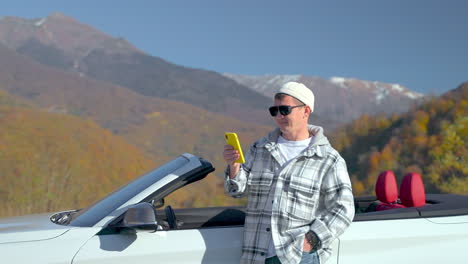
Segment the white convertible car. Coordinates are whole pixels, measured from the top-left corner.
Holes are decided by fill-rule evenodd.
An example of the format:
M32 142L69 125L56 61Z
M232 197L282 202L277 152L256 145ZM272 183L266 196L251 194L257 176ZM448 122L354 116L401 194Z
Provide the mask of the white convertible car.
M85 209L47 214L0 219L0 263L140 263L239 263L245 213L241 207L198 208L173 210L169 205L162 210L156 210L164 205L163 198L180 187L202 179L214 169L209 162L190 154L184 154L159 168L144 175ZM468 196L446 194L426 195L424 207L393 208L381 211L367 210L376 201L376 197L356 197L356 214L353 224L333 245L335 253L327 263L349 264L354 263L425 263L468 263Z

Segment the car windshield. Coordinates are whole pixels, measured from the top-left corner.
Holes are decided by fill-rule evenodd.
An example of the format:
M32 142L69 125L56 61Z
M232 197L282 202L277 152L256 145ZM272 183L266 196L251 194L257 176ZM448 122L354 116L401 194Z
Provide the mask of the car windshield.
M73 226L90 227L94 225L133 197L164 177L185 165L190 161L185 156L179 156L179 157L152 171L140 177L100 200L87 208L79 211L71 215L69 225Z

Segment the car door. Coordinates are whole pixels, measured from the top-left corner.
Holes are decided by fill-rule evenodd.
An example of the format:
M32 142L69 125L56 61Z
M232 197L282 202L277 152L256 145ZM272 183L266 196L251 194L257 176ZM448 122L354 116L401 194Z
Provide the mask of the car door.
M466 253L468 248L467 244L468 230L466 223L454 224L438 224L426 218L414 218L410 219L378 220L353 222L346 232L340 237L339 264L368 263L396 263L400 264L427 263L466 263L466 257L460 258L455 256L461 252Z
M141 264L152 263L239 263L241 253L242 237L243 227L220 227L218 228L208 228L181 230L157 231L153 232L141 231L128 231L115 233L109 232L102 232L93 237L81 248L73 259L73 263L77 264L98 263L137 263Z

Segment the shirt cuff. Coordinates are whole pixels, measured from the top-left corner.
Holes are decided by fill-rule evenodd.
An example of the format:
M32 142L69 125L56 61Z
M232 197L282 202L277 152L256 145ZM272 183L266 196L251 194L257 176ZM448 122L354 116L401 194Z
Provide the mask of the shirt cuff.
M312 245L312 250L309 252L312 253L316 251L322 247L321 241L320 239L314 231L310 230L305 234L305 237L309 243L310 244Z
M327 245L330 244L333 239L333 235L332 234L328 228L324 223L324 222L317 219L311 224L310 229L310 231L314 233L317 237L320 242L319 248L323 246L323 245Z
M240 173L233 178L231 179L229 176L229 165L228 165L225 170L225 178L226 188L229 193L233 195L236 195L239 191L241 188L241 187L237 180L238 176Z

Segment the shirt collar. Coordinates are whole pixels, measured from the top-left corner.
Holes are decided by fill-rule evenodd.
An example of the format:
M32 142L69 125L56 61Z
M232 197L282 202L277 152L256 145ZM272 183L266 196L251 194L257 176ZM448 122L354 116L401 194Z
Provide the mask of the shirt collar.
M320 127L309 125L309 133L314 136L314 137L310 144L306 149L301 155L307 157L312 157L316 155L321 158L325 157L324 156L324 152L323 146L329 144L325 136L323 135L322 128ZM277 140L281 133L279 128L276 128L267 135L264 140L260 141L257 145L257 147L264 147L271 153L277 150Z

